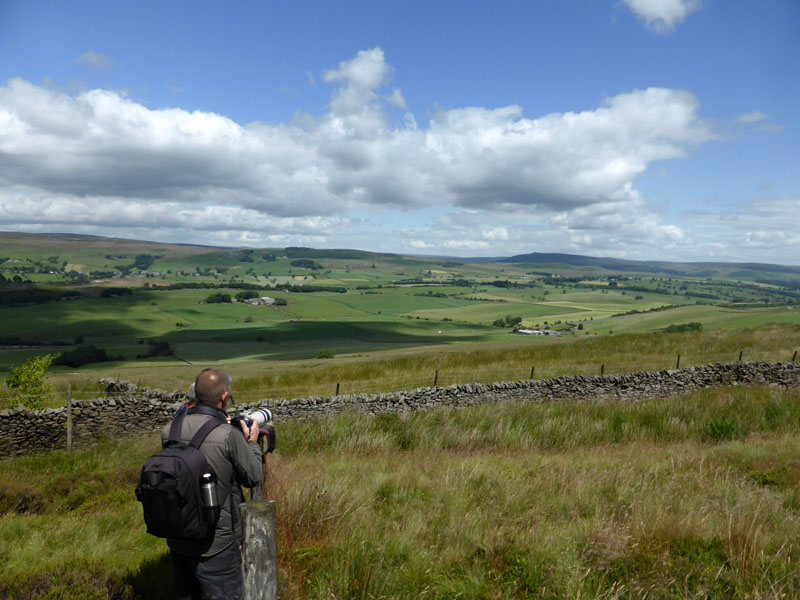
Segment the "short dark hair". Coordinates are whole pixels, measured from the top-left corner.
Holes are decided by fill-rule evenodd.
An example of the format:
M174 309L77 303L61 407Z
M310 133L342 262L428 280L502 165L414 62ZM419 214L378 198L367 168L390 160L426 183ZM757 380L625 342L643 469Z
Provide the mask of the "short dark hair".
M226 392L230 393L232 390L232 377L225 371L220 369L206 368L197 377L195 381L194 388L195 395L198 404L214 406L220 400L222 395Z

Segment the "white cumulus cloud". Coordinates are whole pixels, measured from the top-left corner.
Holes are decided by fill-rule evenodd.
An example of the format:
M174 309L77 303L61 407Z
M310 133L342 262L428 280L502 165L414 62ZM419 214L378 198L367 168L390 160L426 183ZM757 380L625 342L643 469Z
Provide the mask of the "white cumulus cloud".
M489 230L484 231L483 234L484 239L489 240L502 240L504 241L509 239L509 235L508 230L504 227L496 227L496 228Z
M639 18L643 20L648 28L659 33L668 33L674 30L677 25L684 21L689 14L699 9L701 4L699 0L622 0Z

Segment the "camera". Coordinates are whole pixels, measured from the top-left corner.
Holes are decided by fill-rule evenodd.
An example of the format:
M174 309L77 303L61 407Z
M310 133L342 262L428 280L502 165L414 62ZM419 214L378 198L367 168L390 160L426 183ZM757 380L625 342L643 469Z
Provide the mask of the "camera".
M259 408L247 414L242 414L231 418L230 423L233 427L240 429L240 422L244 422L250 430L254 426L258 427L259 431L258 441L267 452L272 452L276 444L276 436L274 427L272 423L273 414L268 408Z

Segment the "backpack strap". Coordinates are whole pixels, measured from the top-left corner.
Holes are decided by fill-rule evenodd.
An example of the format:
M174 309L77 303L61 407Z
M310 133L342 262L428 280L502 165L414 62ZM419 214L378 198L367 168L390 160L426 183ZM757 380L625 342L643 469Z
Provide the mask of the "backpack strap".
M182 423L185 416L186 412L184 411L177 417L172 421L169 432L167 443L180 441L180 435Z
M198 449L209 433L218 426L223 424L223 421L217 418L212 418L207 420L195 434L192 438L189 444L196 449ZM174 442L180 442L180 436L182 424L186 413L183 413L173 420L170 427L167 444Z
M190 446L198 449L210 432L217 427L224 423L216 418L212 418L207 420L199 430L195 433L190 442Z

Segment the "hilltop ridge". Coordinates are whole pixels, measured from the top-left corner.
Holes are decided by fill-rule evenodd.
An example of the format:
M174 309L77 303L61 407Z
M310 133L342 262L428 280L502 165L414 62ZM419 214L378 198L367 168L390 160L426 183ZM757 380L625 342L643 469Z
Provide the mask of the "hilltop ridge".
M284 251L291 258L404 258L424 260L444 260L466 263L507 263L519 265L535 265L557 269L566 267L575 268L602 269L611 272L629 272L700 277L732 277L751 280L753 273L774 273L800 276L800 266L752 262L639 260L550 252L533 252L508 256L476 257L434 256L379 252L361 249L296 247L257 247L208 245L192 243L171 243L67 233L0 232L0 252L9 247L38 247L43 249L57 246L65 251L74 246L148 251L173 249L181 254L192 254L214 250L234 253L243 251L264 252Z

